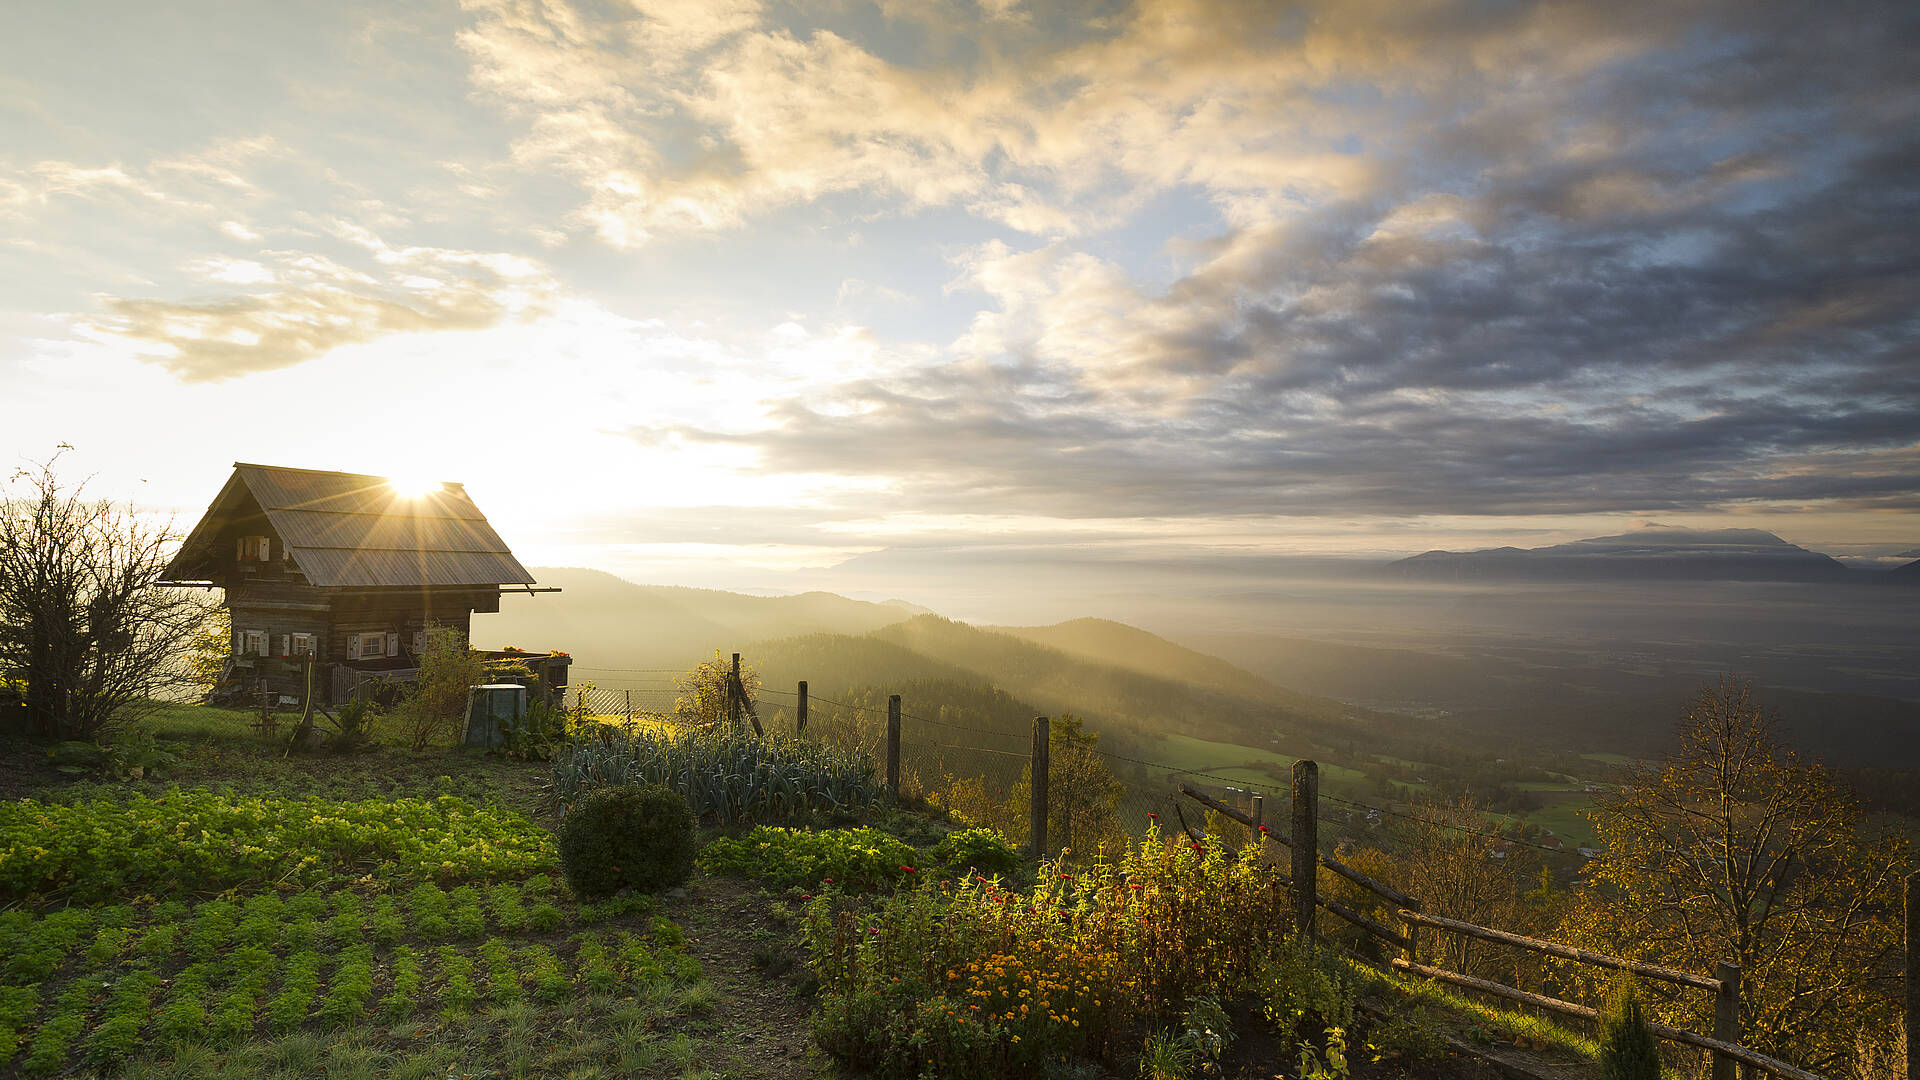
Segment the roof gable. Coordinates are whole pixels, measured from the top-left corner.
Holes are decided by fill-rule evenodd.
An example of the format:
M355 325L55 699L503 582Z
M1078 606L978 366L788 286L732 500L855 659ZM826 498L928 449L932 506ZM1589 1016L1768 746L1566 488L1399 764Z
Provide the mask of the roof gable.
M166 577L177 581L206 575L219 560L222 534L249 502L255 503L310 584L321 587L376 587L534 584L533 580L459 484L445 484L439 491L417 496L404 496L384 477L237 463L234 472L169 567Z

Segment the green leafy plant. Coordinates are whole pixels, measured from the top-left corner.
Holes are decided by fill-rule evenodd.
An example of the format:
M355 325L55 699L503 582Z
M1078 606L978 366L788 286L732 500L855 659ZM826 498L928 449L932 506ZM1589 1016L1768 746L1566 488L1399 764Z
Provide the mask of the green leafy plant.
M339 802L322 799L239 798L206 791L171 791L161 796L50 805L29 799L0 803L0 850L10 853L0 864L0 899L63 896L84 902L136 891L189 893L279 882L309 883L372 871L386 878L473 878L524 873L553 866L550 835L521 815L446 796L430 800L406 798Z
M759 825L738 839L721 837L711 842L698 856L699 865L709 872L755 877L775 887L814 886L829 882L841 890L868 892L891 888L916 878L918 855L913 848L889 834L870 828L815 831Z
M390 960L390 990L381 1000L381 1009L389 1018L399 1018L410 1014L414 1009L423 982L418 954L409 946L401 946L395 950Z
M693 815L684 796L658 784L641 787L612 787L591 792L574 805L561 824L556 842L568 883L575 895L595 900L629 887L639 892L655 892L685 882L694 865Z
M1350 1074L1344 1030L1338 1027L1327 1028L1324 1034L1325 1046L1323 1050L1317 1049L1311 1042L1303 1041L1299 1044L1299 1073L1301 1080L1345 1080Z
M363 1015L372 996L373 980L373 956L371 947L363 944L349 947L337 957L327 994L320 1007L319 1016L324 1025L335 1027L353 1022Z
M1020 865L1021 857L1005 835L993 828L977 827L951 832L935 845L932 854L949 875L970 872L987 875L1004 875L1012 873Z
M443 946L438 951L442 981L438 993L443 1016L457 1018L469 1015L479 1000L479 994L472 981L475 968L473 960L449 946Z

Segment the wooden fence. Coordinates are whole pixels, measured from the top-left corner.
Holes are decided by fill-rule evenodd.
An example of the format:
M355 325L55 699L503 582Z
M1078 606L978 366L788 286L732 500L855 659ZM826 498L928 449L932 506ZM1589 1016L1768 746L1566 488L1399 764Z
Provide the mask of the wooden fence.
M1592 1008L1418 962L1416 954L1421 929L1455 934L1714 993L1714 1027L1712 1037L1659 1024L1651 1025L1656 1037L1710 1051L1713 1080L1734 1080L1736 1066L1743 1064L1789 1080L1824 1080L1818 1075L1739 1045L1739 968L1735 963L1721 961L1712 977L1624 959L1422 912L1419 901L1317 850L1318 766L1311 760L1295 761L1292 780L1293 837L1262 827L1258 795L1251 812L1237 809L1183 783L1179 788L1184 795L1251 828L1259 838L1291 848L1291 874L1284 877L1292 893L1296 934L1310 941L1314 936L1314 910L1322 908L1397 948L1401 954L1390 961L1392 969L1594 1022L1600 1015ZM1317 868L1322 866L1395 905L1401 925L1399 932L1318 893ZM1913 1051L1915 994L1913 968L1916 922L1915 876L1908 881L1908 1079L1916 1080Z

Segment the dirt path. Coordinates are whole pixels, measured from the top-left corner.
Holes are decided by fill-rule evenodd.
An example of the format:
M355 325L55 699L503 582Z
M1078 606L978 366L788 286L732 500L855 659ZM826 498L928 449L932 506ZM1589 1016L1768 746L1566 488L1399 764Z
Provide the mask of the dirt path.
M696 872L683 897L666 901L660 910L683 927L689 951L699 959L718 998L708 1032L701 1037L701 1060L719 1076L737 1080L802 1077L837 1077L832 1062L811 1044L811 998L799 996L799 979L805 972L803 961L792 947L793 931L772 922L767 900L755 885Z

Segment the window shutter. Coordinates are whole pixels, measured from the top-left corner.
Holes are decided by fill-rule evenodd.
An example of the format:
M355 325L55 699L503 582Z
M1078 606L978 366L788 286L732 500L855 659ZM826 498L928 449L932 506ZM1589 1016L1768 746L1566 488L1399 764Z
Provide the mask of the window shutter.
M359 657L359 635L347 635L346 655L348 660L357 660Z
M280 646L277 655L284 656L291 655L291 640L290 635L284 634L280 636Z
M271 560L271 540L267 537L261 537L259 542L260 544L260 558L263 562Z
M386 655L392 657L396 657L400 655L399 641L399 633L389 633L385 635Z
M427 637L426 632L424 630L413 632L412 639L412 647L413 651L416 655L423 654L426 649L426 641Z

